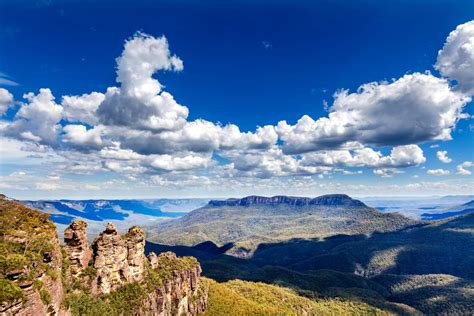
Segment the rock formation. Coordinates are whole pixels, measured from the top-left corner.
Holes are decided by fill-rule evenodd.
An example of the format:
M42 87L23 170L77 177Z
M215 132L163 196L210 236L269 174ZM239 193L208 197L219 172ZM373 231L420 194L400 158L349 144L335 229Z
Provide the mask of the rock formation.
M68 315L82 314L86 311L79 309L86 300L88 313L102 313L104 309L92 310L95 304L105 304L108 315L197 315L205 310L207 303L207 289L200 285L201 268L196 259L191 257L178 257L173 253L156 254L150 253L148 259L145 255L145 234L139 226L131 227L126 234L120 235L114 225L109 223L106 228L96 239L91 247L87 241L87 224L83 221L75 220L64 232L64 247L62 252L54 224L48 220L48 215L29 208L0 195L0 247L5 251L1 254L0 285L0 315ZM122 298L130 295L135 299L125 302Z
M116 227L113 224L109 223L105 229L94 242L93 246L94 252L94 265L93 265L97 272L97 280L98 292L108 294L113 290L128 282L129 268L127 260L128 256L126 242L122 236L118 234Z
M127 259L128 264L129 268L129 274L127 278L128 282L134 282L143 280L145 269L145 262L146 260L144 251L145 243L145 235L142 229L137 226L131 227L126 235Z
M94 241L92 247L92 256L88 256L85 252L89 249L87 245L77 246L78 242L68 245L73 240L77 239L69 237L80 228L81 241L87 241L84 225L74 222L66 229L65 236L66 247L75 249L67 251L71 264L77 258L90 258L84 261L79 266L70 264L71 276L75 270L76 281L81 279L81 274L87 266L94 268L94 279L88 280L91 291L94 295L106 295L128 284L139 283L146 283L155 288L143 297L140 309L135 314L176 315L196 315L204 310L207 304L207 291L201 287L199 282L201 270L199 263L193 258L179 258L173 253L169 252L158 255L151 253L146 258L145 253L145 234L139 226L132 226L126 234L120 235L112 223L107 224L106 228ZM159 284L149 283L152 279ZM82 249L82 254L78 249Z
M74 220L68 228L64 232L64 241L65 245L64 248L68 256L70 265L69 269L70 277L77 277L88 265L92 257L92 251L89 245L87 238L87 222L80 220Z

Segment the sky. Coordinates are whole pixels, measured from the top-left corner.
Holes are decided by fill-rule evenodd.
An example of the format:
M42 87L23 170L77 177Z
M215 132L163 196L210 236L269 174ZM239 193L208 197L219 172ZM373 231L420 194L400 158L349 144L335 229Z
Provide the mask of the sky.
M314 196L330 193L343 193L358 196L473 194L474 130L472 98L474 94L474 2L469 0L381 1L134 1L7 1L0 2L0 192L18 199L92 198L237 197L252 194Z

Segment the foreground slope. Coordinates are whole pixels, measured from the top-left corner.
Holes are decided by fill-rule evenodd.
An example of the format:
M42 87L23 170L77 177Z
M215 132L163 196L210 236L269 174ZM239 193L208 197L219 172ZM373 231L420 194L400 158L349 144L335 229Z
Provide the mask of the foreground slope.
M205 313L206 316L249 315L347 315L390 315L391 313L371 306L362 302L337 299L324 299L318 298L310 299L299 295L293 290L275 285L271 285L259 282L252 282L237 280L219 283L210 279L203 279L209 285L209 295L208 308Z
M338 234L369 234L375 231L383 232L401 229L417 223L398 214L385 214L345 195L325 195L313 199L307 198L280 196L268 197L251 196L241 199L231 199L224 201L210 201L207 206L193 211L179 219L167 221L148 228L149 235L148 240L163 244L191 246L206 241L211 241L218 245L234 243L231 252L237 255L248 256L261 243L277 242L295 238L306 238L325 237Z

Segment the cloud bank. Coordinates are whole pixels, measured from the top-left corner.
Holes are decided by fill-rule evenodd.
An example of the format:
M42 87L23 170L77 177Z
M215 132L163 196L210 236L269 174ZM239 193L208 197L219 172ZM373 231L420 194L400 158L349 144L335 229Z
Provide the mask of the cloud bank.
M242 132L236 124L223 125L203 119L189 120L189 107L180 104L154 75L162 71L181 72L184 68L183 60L171 53L166 37L155 37L139 32L125 42L122 54L117 58L116 85L102 92L95 91L79 95L65 95L57 100L49 88L40 89L38 93L29 92L16 102L19 107L12 119L3 119L0 124L1 137L21 142L26 148L51 152L64 159L56 166L58 172L84 174L98 172L115 172L131 180L146 176L152 182L166 185L174 181L200 181L204 183L216 183L221 179L236 179L257 178L325 176L340 172L346 175L361 174L360 168L371 168L376 176L389 177L401 173L403 168L418 166L427 161L419 144L437 141L449 141L458 121L467 117L462 111L474 93L474 20L459 26L450 33L433 67L440 72L440 77L428 72L416 72L388 81L362 84L357 91L340 90L336 92L327 117L313 118L305 114L294 125L284 120L275 125L261 126L250 132ZM4 115L14 103L12 93L0 87L0 115ZM472 164L466 162L457 167L457 174L468 175ZM444 163L451 163L446 151L437 151L437 158ZM449 175L449 171L442 169L431 169L426 172L431 175Z

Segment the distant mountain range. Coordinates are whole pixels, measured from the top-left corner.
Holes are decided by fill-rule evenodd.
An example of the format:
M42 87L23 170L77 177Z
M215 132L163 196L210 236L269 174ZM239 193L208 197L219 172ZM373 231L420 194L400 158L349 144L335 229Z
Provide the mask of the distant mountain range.
M81 219L88 222L91 235L97 234L103 230L104 222L113 222L121 231L125 230L132 225L152 225L157 222L162 221L166 219L179 217L184 215L188 212L207 204L208 199L169 199L129 200L54 200L22 201L23 204L29 207L37 209L50 214L50 219L58 225L58 233L61 235L67 225L74 219Z
M324 195L313 199L309 198L278 196L273 197L251 196L240 199L230 199L223 201L210 201L207 206L193 211L177 219L158 223L154 226L147 228L148 240L164 244L192 246L207 241L211 241L220 246L231 242L234 246L227 251L237 256L249 256L262 243L268 243L277 242L294 238L308 238L325 237L338 234L370 234L377 231L384 232L397 230L417 224L417 222L401 215L392 213L388 214L369 207L360 201L353 199L346 195Z
M457 216L469 213L474 212L474 200L470 200L472 201L460 205L445 209L432 212L429 212L421 214L421 218L424 220L437 220L455 216Z
M415 219L420 219L431 220L436 219L428 216L424 216L424 213L442 213L447 211L452 208L456 208L463 204L467 203L474 200L474 195L448 195L450 196L416 197L367 197L360 199L369 206L373 207L384 212L397 212L408 217Z

